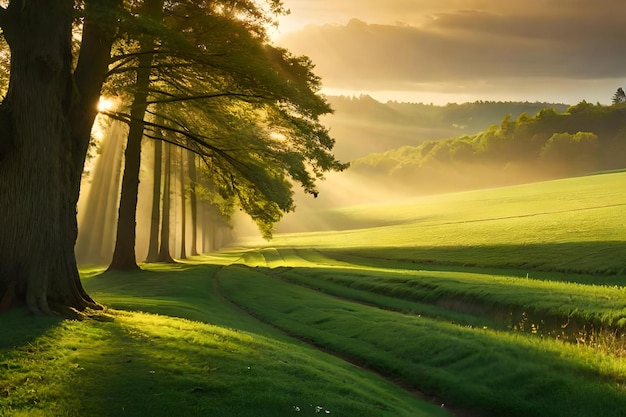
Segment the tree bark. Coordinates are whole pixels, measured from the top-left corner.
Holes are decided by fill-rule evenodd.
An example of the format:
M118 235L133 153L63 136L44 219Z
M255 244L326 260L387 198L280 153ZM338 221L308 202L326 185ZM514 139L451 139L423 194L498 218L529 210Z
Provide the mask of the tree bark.
M74 81L71 74L72 56L71 48L73 0L44 1L32 0L27 2L11 1L7 9L1 9L0 24L11 51L11 71L8 92L0 107L0 194L2 198L0 210L0 300L3 308L24 303L35 314L70 314L71 310L98 306L85 292L80 282L74 254L74 245L77 235L76 210L82 170L102 82L106 70L112 42L112 28L103 28L89 13L95 1L87 2L87 15L83 28L83 47L98 38L98 48L91 51L93 55L108 56L106 60L92 61L87 67L83 58L78 61ZM107 7L113 7L117 1L108 3ZM85 110L91 104L94 111Z
M151 224L149 242L149 248L146 262L158 262L159 242L160 208L161 196L162 159L162 141L158 140L154 140L154 160L153 183L153 192L151 218Z
M160 246L158 260L160 262L171 263L175 262L171 255L170 250L170 203L171 199L170 195L171 191L171 145L168 143L164 144L165 148L164 177L163 204L162 215L160 241Z
M197 174L195 163L195 156L193 152L187 150L188 170L190 182L190 195L191 217L191 242L190 253L192 257L198 255L197 246L198 215L196 190Z
M181 246L180 259L187 259L186 248L186 197L185 182L184 155L185 151L182 147L180 150L180 180L181 202Z
M153 55L149 53L142 53L138 59L139 63L136 75L135 92L131 109L131 117L129 133L125 153L125 165L120 198L117 230L115 247L112 260L107 270L128 270L139 269L136 259L135 245L136 241L136 215L139 185L139 176L141 161L141 145L144 128L144 117L148 106L147 101ZM143 7L143 13L150 17L159 18L163 12L163 0L145 0ZM154 39L150 36L144 36L140 43L142 51L147 52L152 51L154 47Z

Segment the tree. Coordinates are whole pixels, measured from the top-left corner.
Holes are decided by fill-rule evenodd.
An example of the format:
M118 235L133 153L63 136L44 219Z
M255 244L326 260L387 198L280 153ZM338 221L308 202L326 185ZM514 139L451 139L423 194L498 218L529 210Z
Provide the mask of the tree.
M10 51L10 75L7 93L0 106L0 217L0 304L6 306L25 303L32 312L43 314L71 314L72 309L81 310L98 305L83 290L78 274L74 252L74 244L77 236L76 205L80 188L80 180L90 138L90 130L97 112L96 107L109 60L117 19L116 10L121 0L87 0L80 20L82 24L82 42L73 72L72 36L73 0L45 1L41 0L21 1L11 0L6 7L0 7L0 28Z
M127 163L132 164L140 150L142 134L153 138L155 129L166 129L168 140L199 154L224 199L237 199L239 204L257 220L266 235L271 235L271 226L286 211L293 209L290 178L315 195L315 182L325 171L345 168L330 154L334 142L319 122L319 116L331 110L319 94L319 79L311 73L312 63L305 57L292 57L287 51L265 45L264 25L268 23L267 8L271 14L282 10L280 0L266 0L264 8L253 2L199 2L188 0L167 2L167 25L161 25L162 0L147 0L138 4L146 8L134 10L135 3L118 0L58 0L50 3L42 0L10 0L7 7L0 6L0 28L11 53L9 87L0 107L0 291L0 306L25 303L33 313L64 314L98 305L82 290L73 249L77 234L76 205L80 191L80 181L98 103L105 79L135 78L131 111L108 114L129 124L132 135L126 150ZM136 262L131 253L134 247L134 196L136 166L127 166L126 191L119 217L125 219L121 229L133 231L116 251L128 266ZM167 126L152 125L146 133L145 113L156 113L150 106L162 103ZM82 29L81 44L73 45L73 17ZM114 40L120 39L113 59L111 53ZM156 36L164 26L171 36ZM150 83L151 75L163 82ZM147 76L147 92L141 89ZM124 50L119 44L136 47ZM113 82L107 88L118 89Z
M331 111L327 102L318 95L320 80L312 72L312 63L305 57L294 57L285 50L265 44L265 12L255 3L243 2L221 8L203 3L185 1L162 3L152 0L151 13L144 10L143 16L166 16L149 22L150 44L141 46L137 52L131 48L115 59L114 73L134 72L146 75L134 85L132 112L110 114L136 127L137 136L129 139L127 150L127 168L123 185L118 226L118 243L109 269L137 269L134 250L136 198L140 157L138 151L129 156L129 149L135 149L140 131L147 137L160 140L155 131L161 129L168 131L168 141L198 154L211 169L204 172L214 178L220 193L229 198L236 198L239 205L256 220L265 236L270 237L273 226L284 213L293 209L293 197L289 177L299 183L309 193L316 194L315 180L323 177L324 171L344 169L346 165L339 163L330 152L334 143L319 121L319 116ZM163 124L145 122L145 112L167 122ZM267 1L273 10L281 2Z
M161 195L161 180L162 174L161 170L162 164L162 149L163 145L161 140L154 140L154 156L153 179L153 189L150 232L148 253L146 262L158 262L159 242L160 211Z
M158 258L158 262L171 263L175 263L170 253L170 217L171 195L171 146L168 142L165 146L164 177L163 202L161 225L160 242Z
M190 253L192 257L198 255L197 245L198 215L196 187L197 181L197 176L195 155L192 151L187 151L187 156L188 174L190 182L190 194L191 228L191 244Z
M143 119L148 107L147 97L150 84L151 68L153 62L154 36L150 33L141 33L139 37L139 53L137 66L134 70L135 78L133 101L130 112L129 125L129 131L125 153L125 164L120 197L119 210L115 247L112 260L108 270L121 269L137 269L135 250L136 226L136 213L139 184L139 176L141 160L141 144L144 127ZM141 8L140 13L144 21L158 23L162 17L164 0L145 0Z
M186 200L185 193L186 195L185 186L186 180L184 161L184 152L185 150L181 148L180 151L180 173L179 177L180 181L181 207L181 232L180 259L187 259L186 244Z
M623 89L624 88L619 87L616 92L613 96L612 99L612 103L613 105L617 105L626 103L626 94Z
M598 162L598 157L599 139L597 135L591 132L577 132L576 134L564 133L556 133L552 135L546 143L541 153L541 157L551 170L557 174L561 175L568 174L579 174L589 172L597 168Z

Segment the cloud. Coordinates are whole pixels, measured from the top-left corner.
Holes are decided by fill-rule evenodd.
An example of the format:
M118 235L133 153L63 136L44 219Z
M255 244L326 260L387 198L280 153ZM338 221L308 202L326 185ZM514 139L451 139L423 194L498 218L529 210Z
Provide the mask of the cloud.
M299 31L287 34L278 42L296 53L310 56L316 65L316 70L327 86L358 89L382 89L431 88L437 84L442 87L451 83L471 89L500 84L514 80L574 80L582 82L626 78L626 53L623 48L623 41L626 37L626 25L623 21L622 0L533 0L503 7L506 2L485 0L481 1L434 2L422 1L423 9L431 12L420 14L406 2L400 2L414 23L369 23L355 18L345 24L310 25ZM464 10L436 9L443 3L455 3L459 6L465 6ZM371 6L382 3L372 0L365 0ZM396 9L393 16L401 17Z

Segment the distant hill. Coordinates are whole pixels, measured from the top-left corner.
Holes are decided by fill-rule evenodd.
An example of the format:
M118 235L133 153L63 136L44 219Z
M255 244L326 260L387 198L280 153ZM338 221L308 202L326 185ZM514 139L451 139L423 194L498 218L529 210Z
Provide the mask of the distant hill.
M336 140L335 153L341 160L348 161L377 152L383 152L403 146L417 146L426 141L438 139L450 138L465 134L474 134L500 121L504 115L510 114L515 118L524 113L532 116L545 108L552 108L559 112L565 111L568 107L564 104L517 102L489 102L480 101L469 103L440 106L418 103L401 103L393 101L382 103L367 95L362 95L357 97L333 96L326 97L335 111L333 115L325 117L323 121L331 130L331 134Z
M505 185L562 177L581 175L604 170L622 169L626 167L626 104L607 106L589 104L584 101L561 112L548 107L533 116L523 113L514 118L509 114L503 117L501 121L477 133L458 136L454 138L426 141L417 146L405 146L384 152L371 154L353 161L348 175L358 177L361 184L380 184L381 188L400 187L410 194L419 194Z

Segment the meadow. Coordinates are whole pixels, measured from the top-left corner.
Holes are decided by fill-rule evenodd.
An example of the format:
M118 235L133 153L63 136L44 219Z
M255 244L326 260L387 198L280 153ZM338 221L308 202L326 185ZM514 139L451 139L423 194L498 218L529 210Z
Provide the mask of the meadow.
M355 206L318 214L344 226L339 230L277 235L270 243L253 237L242 239L240 246L173 265L144 265L144 272L102 274L101 266L81 269L87 291L108 308L83 321L35 320L18 310L5 314L0 322L0 416L173 416L278 416L299 415L384 416L626 416L626 289L626 172L611 173L496 189L422 197L398 203Z

